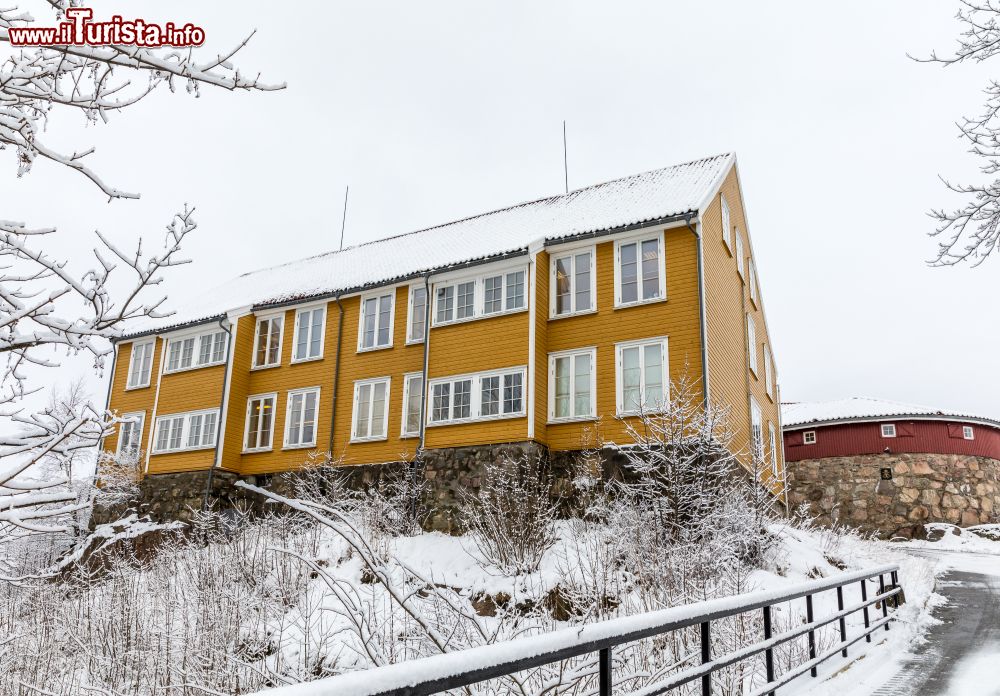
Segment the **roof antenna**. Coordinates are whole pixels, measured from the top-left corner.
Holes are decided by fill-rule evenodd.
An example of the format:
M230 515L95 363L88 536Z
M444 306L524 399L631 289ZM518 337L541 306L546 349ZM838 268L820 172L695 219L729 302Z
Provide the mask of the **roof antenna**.
M568 195L569 190L568 185L568 166L567 141L566 120L563 120L563 134L564 156L564 177L565 191Z
M339 251L343 250L344 233L346 225L347 204L348 200L349 188L349 184L345 189L345 196L343 210L342 227L341 231L340 240Z

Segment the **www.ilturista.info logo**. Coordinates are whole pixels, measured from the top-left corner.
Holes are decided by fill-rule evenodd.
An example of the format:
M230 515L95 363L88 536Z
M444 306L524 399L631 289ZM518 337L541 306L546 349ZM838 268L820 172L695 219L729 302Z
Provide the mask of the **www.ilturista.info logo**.
M67 19L54 27L10 27L8 31L10 43L14 46L53 46L86 45L97 46L113 44L146 47L188 47L203 45L205 38L205 30L190 23L178 27L172 21L162 25L138 19L126 20L116 14L110 21L94 22L91 8L68 8L65 12Z

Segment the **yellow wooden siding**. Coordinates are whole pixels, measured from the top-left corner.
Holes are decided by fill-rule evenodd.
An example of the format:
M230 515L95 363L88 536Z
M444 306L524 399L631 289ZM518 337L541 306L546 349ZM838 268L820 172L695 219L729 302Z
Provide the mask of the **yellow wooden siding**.
M236 471L241 471L245 460L242 455L247 398L250 393L251 367L256 319L253 315L245 315L235 321L235 347L233 352L225 430L223 437L221 468Z
M142 412L144 416L141 448L145 451L151 426L151 415L156 393L156 383L161 352L161 340L154 339L154 349L151 367L150 386L136 389L126 389L133 343L124 343L119 345L117 358L112 376L112 387L108 407L119 415ZM115 431L103 441L105 451L113 452L117 450L119 430L115 427ZM140 344L150 339L139 339Z
M589 314L548 320L546 353L596 346L597 422L549 423L546 430L548 447L559 450L587 449L605 441L621 443L628 441L625 423L616 417L616 343L647 338L668 336L669 377L672 382L687 374L699 389L701 373L701 344L699 304L697 243L693 232L686 227L666 230L664 238L667 300L620 309L614 309L614 240L597 244L596 269L597 312ZM541 375L546 419L548 415L548 356Z
M765 454L769 453L768 422L773 423L776 430L776 445L779 462L779 480L784 466L778 415L777 388L775 383L774 397L766 395L763 343L773 347L767 332L763 314L763 302L759 292L757 306L750 299L749 272L742 279L737 270L736 245L723 243L720 199L717 195L704 213L702 224L705 270L710 392L713 402L730 407L730 423L735 432L734 448L745 453L749 451L751 421L750 416L749 394L753 394L762 411L762 425ZM731 226L738 229L743 238L745 265L751 254L743 200L734 168L728 175L721 188L729 206ZM755 324L758 371L756 377L749 369L749 357L747 351L746 316L749 312Z

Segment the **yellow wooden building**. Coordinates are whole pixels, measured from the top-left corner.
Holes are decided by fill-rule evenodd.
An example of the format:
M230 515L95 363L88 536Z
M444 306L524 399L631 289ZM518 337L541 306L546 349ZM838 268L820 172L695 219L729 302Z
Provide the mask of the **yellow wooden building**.
M607 442L626 443L625 419L667 398L671 383L686 373L716 403L728 405L740 456L756 450L771 469L778 489L783 477L778 384L734 154L725 154L613 181L416 232L388 238L240 276L158 323L138 329L118 342L108 406L127 420L104 444L108 451L138 451L142 476L218 470L242 476L290 470L317 456L329 455L347 465L401 461L425 450L528 442L553 450L588 450Z

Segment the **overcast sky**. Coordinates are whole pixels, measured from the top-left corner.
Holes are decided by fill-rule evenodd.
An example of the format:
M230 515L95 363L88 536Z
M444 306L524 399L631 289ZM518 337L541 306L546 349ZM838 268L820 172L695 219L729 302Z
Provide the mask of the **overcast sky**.
M159 243L161 227L185 200L197 206L200 228L185 249L195 263L170 274L165 289L177 303L241 272L337 248L345 184L351 187L345 243L356 244L563 191L561 120L568 120L571 188L731 150L737 153L765 304L784 400L815 400L865 395L1000 416L1000 332L995 299L1000 289L1000 257L977 268L927 268L934 251L928 208L960 204L937 179L978 180L977 163L956 138L955 120L980 109L987 79L1000 76L1000 62L947 68L914 63L905 54L950 50L958 30L955 0L853 0L835 3L700 1L670 2L318 2L97 0L91 4L101 19L113 13L202 25L212 50L224 50L254 27L258 35L236 62L267 80L288 82L288 90L272 94L160 93L103 126L84 128L78 115L50 122L49 144L69 150L98 146L90 162L115 186L142 192L142 200L108 203L86 180L44 163L18 181L12 152L0 152L0 216L60 228L59 250L86 269L92 230L97 227L122 244L142 233ZM92 378L94 394L103 401L105 387ZM44 17L42 2L21 5Z

